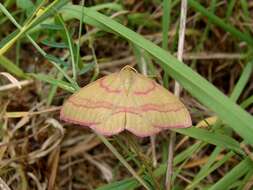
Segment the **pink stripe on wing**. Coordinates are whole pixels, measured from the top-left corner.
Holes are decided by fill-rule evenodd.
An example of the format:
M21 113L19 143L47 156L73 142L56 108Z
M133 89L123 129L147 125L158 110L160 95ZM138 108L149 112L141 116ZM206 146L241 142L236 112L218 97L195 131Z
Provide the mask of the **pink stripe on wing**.
M132 112L138 113L151 111L164 112L176 112L180 111L185 108L181 105L179 107L175 107L175 104L173 103L161 104L145 104L138 106L119 106L107 101L95 101L90 99L84 98L78 98L74 99L69 99L69 101L67 101L75 106L93 109L97 109L102 108L111 110L113 109L117 112L119 111L122 112L134 113Z
M106 77L101 78L100 80L98 80L100 87L104 89L105 91L109 93L113 93L117 94L121 93L122 90L120 89L114 89L109 86L105 84L104 79L105 81Z
M155 90L156 86L156 84L153 80L151 83L152 84L151 87L144 91L136 91L132 92L135 93L133 94L138 96L145 95L146 95L151 92Z
M85 121L83 120L71 119L63 115L61 115L60 118L61 120L65 120L64 121L73 123L78 124L84 126L85 126L92 127L90 126L101 124L98 122Z
M100 134L107 136L111 136L118 133L122 132L125 129L123 128L119 128L118 130L114 131L110 131L102 130L104 129L100 126L99 128L98 125L102 123L98 122L94 122L79 120L67 118L66 116L62 115L61 114L60 119L65 121L68 122L79 125L83 127L83 126L87 126L88 127Z

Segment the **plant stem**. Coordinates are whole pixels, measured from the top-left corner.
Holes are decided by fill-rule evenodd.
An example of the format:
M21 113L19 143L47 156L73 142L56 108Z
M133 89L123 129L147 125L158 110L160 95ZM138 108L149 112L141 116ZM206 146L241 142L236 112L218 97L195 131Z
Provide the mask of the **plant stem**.
M177 57L179 61L182 61L184 45L185 33L186 24L187 6L187 0L182 0L181 3L181 13L180 18L179 35L178 52ZM173 185L172 181L173 169L173 159L174 145L176 137L176 133L172 131L171 132L170 137L170 141L168 155L168 163L166 175L166 189L169 190L171 189ZM181 88L178 82L176 80L175 83L174 94L179 97L180 93L180 88Z
M99 138L110 150L117 158L128 170L139 183L143 185L147 190L151 190L150 189L144 181L134 170L122 156L108 140L103 136L97 133L96 133Z

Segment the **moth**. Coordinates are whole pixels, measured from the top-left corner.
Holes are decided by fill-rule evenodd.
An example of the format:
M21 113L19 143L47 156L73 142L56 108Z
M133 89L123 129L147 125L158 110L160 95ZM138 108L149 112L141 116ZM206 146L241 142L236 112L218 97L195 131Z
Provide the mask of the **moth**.
M179 99L166 89L154 81L140 74L133 68L129 66L124 66L120 71L101 78L80 89L78 92L73 94L64 104L60 113L60 118L64 121L89 127L96 131L96 132L106 136L117 134L124 130L127 130L140 137L144 137L153 135L163 130L171 128L183 128L190 127L192 123L190 115L187 109Z

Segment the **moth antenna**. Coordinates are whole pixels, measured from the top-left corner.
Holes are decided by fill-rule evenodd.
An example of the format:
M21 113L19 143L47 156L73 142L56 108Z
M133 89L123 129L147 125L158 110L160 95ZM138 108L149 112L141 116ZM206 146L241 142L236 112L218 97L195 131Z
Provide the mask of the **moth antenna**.
M125 70L131 70L135 72L135 73L139 73L138 72L136 69L129 65L127 65L123 67L120 71L121 72Z

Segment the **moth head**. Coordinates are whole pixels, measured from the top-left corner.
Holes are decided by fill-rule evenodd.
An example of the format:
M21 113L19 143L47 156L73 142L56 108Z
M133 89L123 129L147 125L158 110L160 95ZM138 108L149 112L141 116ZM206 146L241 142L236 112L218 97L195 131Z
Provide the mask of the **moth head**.
M135 81L136 76L137 72L134 68L128 65L124 67L120 70L119 74L122 86L126 94L128 95L131 90L131 88L133 85L133 84Z

